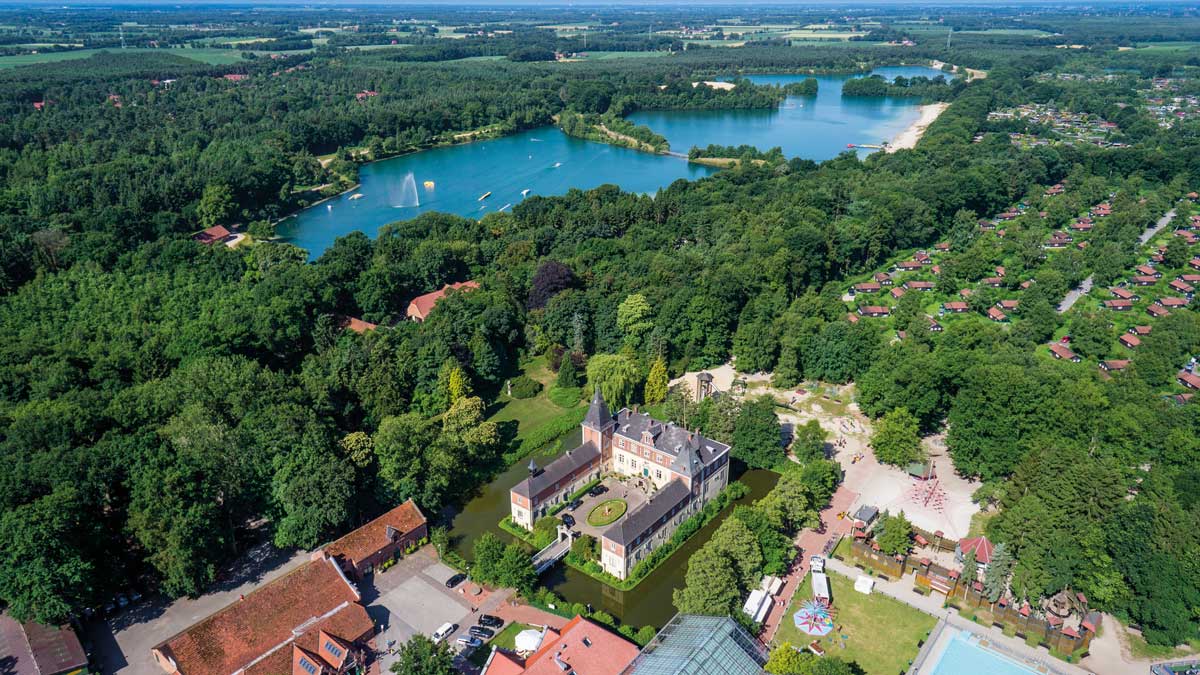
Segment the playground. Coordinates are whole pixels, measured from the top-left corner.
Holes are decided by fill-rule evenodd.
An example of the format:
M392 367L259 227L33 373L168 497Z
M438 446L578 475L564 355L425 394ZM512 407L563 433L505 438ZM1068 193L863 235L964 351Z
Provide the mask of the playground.
M857 663L868 675L888 675L905 672L919 650L919 643L926 638L936 619L894 599L878 593L863 594L856 591L852 579L831 572L827 574L832 602L825 610L827 620L820 612L821 601L814 601L810 574L799 586L775 636L775 643L789 642L796 648L822 651L826 654Z

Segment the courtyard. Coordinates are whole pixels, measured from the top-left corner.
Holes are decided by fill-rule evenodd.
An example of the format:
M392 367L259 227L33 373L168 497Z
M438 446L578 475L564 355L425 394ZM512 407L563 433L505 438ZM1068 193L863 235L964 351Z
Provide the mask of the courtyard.
M560 515L570 514L575 519L575 525L572 529L597 538L607 529L620 521L626 514L635 510L648 501L649 496L645 490L637 485L636 478L623 480L617 476L606 476L600 483L605 489L604 493L594 496L589 493L580 498L580 505L573 510L564 510ZM608 513L606 518L596 519L592 517L594 510L597 516L603 514L603 509L598 510L601 505L622 501L625 505L625 510L618 515L615 511Z
M808 635L796 627L793 616L802 603L812 598L811 574L800 583L775 636L775 643L788 642L802 650L816 639L827 654L857 663L867 675L892 675L906 671L936 622L935 618L885 595L874 593L867 595L855 591L853 579L829 571L828 575L833 603L834 631L820 639Z

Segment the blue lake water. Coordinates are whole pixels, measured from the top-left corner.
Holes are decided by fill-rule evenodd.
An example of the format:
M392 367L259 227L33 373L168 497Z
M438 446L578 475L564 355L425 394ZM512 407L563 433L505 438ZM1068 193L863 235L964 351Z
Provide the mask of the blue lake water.
M612 183L629 192L652 193L678 179L697 179L711 174L715 170L676 157L656 155L568 137L555 127L543 127L499 139L435 149L371 163L360 168L361 187L310 208L278 224L279 236L318 257L336 238L357 230L374 236L383 225L412 218L425 211L440 211L475 218L513 207L528 195L560 195L572 188L587 189ZM780 145L786 155L818 160L829 159L846 150L847 143L879 143L894 137L918 118L917 100L841 97L841 85L851 76L820 76L817 97L789 97L778 109L769 111L651 111L634 113L630 118L667 137L674 151L685 153L693 146L751 144L765 150ZM873 71L886 77L936 76L941 72L925 67L885 67ZM804 75L757 75L749 78L758 83L784 84L805 79Z
M842 97L842 84L852 76L816 76L819 91L815 97L789 97L775 110L638 111L629 116L630 120L649 127L667 138L674 151L685 153L693 146L703 147L712 144L736 146L746 144L765 150L779 146L786 156L817 160L830 159L847 150L847 144L879 144L891 140L919 118L919 100L869 97ZM872 72L886 78L923 76L932 78L945 73L926 67L897 66L879 68ZM808 75L753 75L746 78L758 84L784 85L806 79ZM864 156L872 150L859 150L860 155Z

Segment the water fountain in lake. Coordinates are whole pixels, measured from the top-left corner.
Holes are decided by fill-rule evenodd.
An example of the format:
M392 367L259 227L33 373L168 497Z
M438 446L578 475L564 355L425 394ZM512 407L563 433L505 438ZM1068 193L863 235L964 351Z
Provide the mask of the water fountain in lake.
M392 200L392 205L397 208L403 208L420 207L420 202L415 177L412 172L408 172L405 176Z

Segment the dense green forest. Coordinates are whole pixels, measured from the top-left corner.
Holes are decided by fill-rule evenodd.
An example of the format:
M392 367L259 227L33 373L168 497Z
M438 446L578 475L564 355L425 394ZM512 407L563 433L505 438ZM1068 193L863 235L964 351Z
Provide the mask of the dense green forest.
M1121 34L1110 17L1092 50L1060 50L1032 40L933 40L902 55L989 69L986 80L904 83L915 95L952 101L915 150L814 163L761 149L726 149L753 160L700 181L676 183L654 195L627 194L612 186L529 200L478 221L437 214L340 239L313 263L295 247L263 242L237 249L200 246L188 236L207 224L246 224L269 236L270 222L356 172L355 162L446 143L453 134L491 127L495 134L548 123L558 113L583 121L614 119L639 108L771 107L783 91L742 82L728 92L691 83L748 72L855 72L902 59L880 44L692 49L667 57L561 63L466 57L511 55L507 38L428 46L415 33L404 50L354 52L330 45L299 54L207 66L177 54L119 54L0 71L0 449L9 469L0 475L0 598L16 616L56 622L111 597L121 579L140 576L169 595L199 595L247 543L254 523L265 518L279 547L312 547L410 496L432 515L500 469L515 442L513 425L486 423L489 402L525 356L552 354L589 373L588 360L625 373L627 401L644 400L643 384L660 358L671 374L735 361L741 371L772 371L778 384L858 381L863 410L877 416L905 407L928 432L950 423L949 445L960 471L986 480L981 499L998 507L988 531L1017 555L1013 592L1032 599L1069 587L1085 592L1093 604L1143 626L1147 640L1162 645L1195 637L1200 597L1195 405L1175 406L1158 392L1200 344L1200 325L1186 309L1161 322L1128 373L1108 380L1032 352L1060 325L1041 310L1077 279L1134 254L1136 234L1164 206L1200 185L1200 128L1195 121L1162 128L1121 87L1039 78L1045 71L1121 67L1137 82L1164 71L1194 75L1194 56L1185 51L1116 52L1103 46ZM899 341L877 324L847 322L843 283L906 252L948 239L957 260L946 271L969 279L987 257L975 224L1066 179L1083 201L1112 191L1122 215L1094 253L1043 268L1031 249L1027 269L1044 291L1011 329L972 325ZM1128 147L1014 146L988 111L1047 100L1117 121ZM794 530L822 503L825 489L788 481L806 506L781 516L768 501L735 520L755 533L770 570L784 561L772 521ZM449 295L423 324L404 321L405 306L418 293L470 277L481 290ZM382 325L362 335L339 328L345 315ZM643 17L607 37L618 45L655 19ZM684 597L693 606L729 606L730 598ZM289 40L297 24L282 21L267 37ZM485 27L500 20L485 12L462 24ZM1058 17L1074 31L1087 31L1091 20ZM230 21L228 36L264 35ZM546 49L573 47L538 33Z

